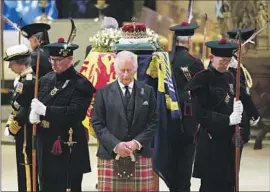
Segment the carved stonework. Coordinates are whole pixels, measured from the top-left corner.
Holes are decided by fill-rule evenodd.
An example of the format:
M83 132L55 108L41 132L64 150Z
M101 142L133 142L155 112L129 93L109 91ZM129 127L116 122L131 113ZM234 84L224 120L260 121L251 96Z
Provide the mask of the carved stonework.
M260 0L256 2L257 8L257 17L256 15L257 26L256 24L257 29L263 28L267 22L268 20L268 6L267 1L263 0ZM264 36L268 34L268 30L267 29L263 31L260 35L260 36Z
M256 26L256 17L257 13L256 8L256 4L252 1L236 1L232 2L232 4L233 9L232 10L232 14L233 28L255 28Z

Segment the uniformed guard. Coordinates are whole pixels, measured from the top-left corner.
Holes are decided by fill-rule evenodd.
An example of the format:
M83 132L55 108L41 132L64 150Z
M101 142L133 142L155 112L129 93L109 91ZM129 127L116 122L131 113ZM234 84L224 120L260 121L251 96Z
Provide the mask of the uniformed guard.
M219 41L211 41L206 43L206 46L211 48L211 63L208 69L198 73L190 82L186 89L191 93L192 98L198 100L198 107L196 111L197 120L201 127L198 136L198 142L194 166L193 177L200 178L201 180L200 192L234 192L235 178L235 146L233 142L234 140L235 126L240 123L241 132L245 132L246 127L242 126L242 120L243 106L241 101L233 101L236 96L235 78L233 74L227 70L233 54L238 48L237 44L222 39ZM241 100L244 95L240 95Z
M249 96L244 100L242 101L244 106L244 110L246 113L248 120L246 123L250 126L256 126L260 119L260 115L252 100L252 98L250 94L250 89L252 88L253 82L250 74L246 68L241 63L240 79L241 91L246 91ZM238 43L238 39L237 35L240 30L241 32L241 42L243 43L251 37L255 31L255 29L251 29L247 28L245 29L236 29L228 31L227 33L229 37L233 42ZM236 76L237 61L237 56L235 53L234 55L231 62L229 66L229 70ZM250 42L241 47L241 56L243 56L247 53L251 46L255 44L256 43L252 41L248 41ZM254 148L257 148L259 142L256 142L258 143L254 145Z
M194 34L195 29L199 27L197 24L190 24L186 22L180 23L182 24L171 27L170 30L175 32L174 36L175 38L175 42L172 53L170 52L171 65L177 87L178 94L179 98L179 104L181 108L182 114L182 120L176 120L177 128L180 130L171 131L170 139L172 150L174 151L173 156L170 160L170 164L174 165L171 171L174 172L174 181L168 184L170 191L189 192L191 184L190 182L195 151L194 136L198 127L198 125L195 120L192 112L194 107L193 102L187 92L184 91L184 89L187 84L193 77L196 73L204 69L202 62L194 57L189 53L189 49L191 45L192 41L191 39ZM180 134L181 125L184 131L184 134Z
M57 43L46 45L48 49L52 66L54 72L49 73L40 79L39 86L39 92L38 99L33 99L31 104L30 123L39 123L37 129L37 141L43 145L37 146L37 152L42 154L38 159L38 164L40 168L42 192L65 192L67 189L73 192L78 192L82 191L81 186L83 174L91 171L87 138L82 122L85 117L88 106L89 107L93 94L95 90L92 84L83 76L74 69L73 64L73 52L80 46L66 42L63 38L59 38Z
M36 72L36 68L37 58L38 52L40 52L40 61L39 78L52 71L51 65L49 62L49 58L48 51L44 46L50 43L49 40L48 30L50 30L50 25L43 23L34 23L32 24L26 25L20 29L26 33L32 49L31 58L32 56L32 67L34 72Z
M252 89L253 82L250 74L241 62L241 69L240 74L241 72L240 80L241 90L246 92L249 96L246 101L242 101L244 106L244 111L245 109L250 124L251 126L255 126L259 121L260 119L260 115L253 102L251 98L250 91L251 87ZM241 29L241 43L243 43L252 36L255 31L255 29L250 29L246 28L248 29ZM237 56L238 55L234 54L229 66L229 70L236 76L237 61ZM227 32L229 36L229 37L233 42L238 43L237 36L238 31L239 33L239 29L235 29ZM248 41L250 42L246 44L241 47L241 56L245 56L248 51L253 44L256 44L252 41Z
M10 135L15 138L16 151L17 173L18 187L18 191L21 192L31 191L31 177L32 173L31 169L32 155L31 156L32 145L31 141L32 137L32 126L28 120L28 112L30 108L31 101L34 96L34 89L35 79L31 65L31 53L27 46L23 44L19 45L16 45L8 48L5 53L4 60L9 62L9 68L15 73L19 75L18 79L14 85L13 96L11 100L12 102L11 104L13 109L11 114L6 125L5 134L6 136Z

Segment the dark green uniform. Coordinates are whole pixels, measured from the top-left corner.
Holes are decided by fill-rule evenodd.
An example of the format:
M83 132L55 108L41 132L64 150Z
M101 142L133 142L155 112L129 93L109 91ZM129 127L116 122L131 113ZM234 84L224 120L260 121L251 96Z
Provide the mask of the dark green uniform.
M40 116L41 123L39 125L37 133L38 141L38 163L40 167L41 183L43 192L62 192L66 191L67 183L67 177L70 182L71 191L76 192L80 192L83 174L91 171L88 146L87 141L87 136L84 128L82 122L85 117L86 113L95 90L90 82L81 75L76 72L73 66L60 74L53 72L46 75L40 79L39 99L43 104L47 106L45 116ZM70 153L70 149L66 143L69 139L69 133L70 127L73 131L72 140L76 142L73 146L71 156Z

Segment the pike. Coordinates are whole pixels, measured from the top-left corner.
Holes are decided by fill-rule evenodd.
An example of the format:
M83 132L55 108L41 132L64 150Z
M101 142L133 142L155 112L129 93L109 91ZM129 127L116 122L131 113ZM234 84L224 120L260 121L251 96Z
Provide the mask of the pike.
M207 27L208 21L208 17L206 13L205 14L205 18L204 33L204 38L203 45L202 56L202 60L203 64L204 64L206 49L205 43L206 41Z
M238 123L236 126L235 124L235 133L234 137L235 147L235 192L239 192L239 175L240 159L240 155L241 141L240 128ZM241 67L240 69L241 63L241 28L238 32L239 45L238 56L237 72L236 77L236 101L239 101L240 93L240 73Z
M21 30L18 26L18 25L13 22L5 16L2 14L2 19L8 24L16 30L23 36L26 38L27 38L27 33Z
M189 23L190 23L193 17L192 10L193 12L193 4L194 0L189 0L188 11L188 16L187 14L188 22Z
M18 41L20 45L21 43L21 32L19 32L18 35ZM19 26L21 26L22 20L22 16L19 20Z
M37 159L37 155L36 148L37 148L36 131L37 124L35 122L32 127L33 131L32 134L32 186L33 192L37 192L37 185L36 187L37 181L36 182L37 174L37 170L36 172L37 166L37 162L36 164ZM35 85L34 94L34 98L38 98L38 94L39 78L40 59L40 51L38 51L37 59L36 64L36 73Z
M263 27L259 30L253 34L252 35L252 36L245 41L241 46L243 46L248 43L251 42L252 42L253 39L259 34L270 24L270 20L268 21L267 22L264 27Z

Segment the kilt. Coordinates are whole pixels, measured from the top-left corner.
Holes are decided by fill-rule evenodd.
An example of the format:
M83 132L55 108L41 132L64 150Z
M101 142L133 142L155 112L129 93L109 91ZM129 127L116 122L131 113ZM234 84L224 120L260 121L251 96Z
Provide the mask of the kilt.
M110 160L98 159L98 191L125 192L143 192L154 191L153 171L152 164L152 160L153 159L140 156L136 156L135 169L135 175L133 178L125 179L120 178L114 174L113 165L113 160Z

